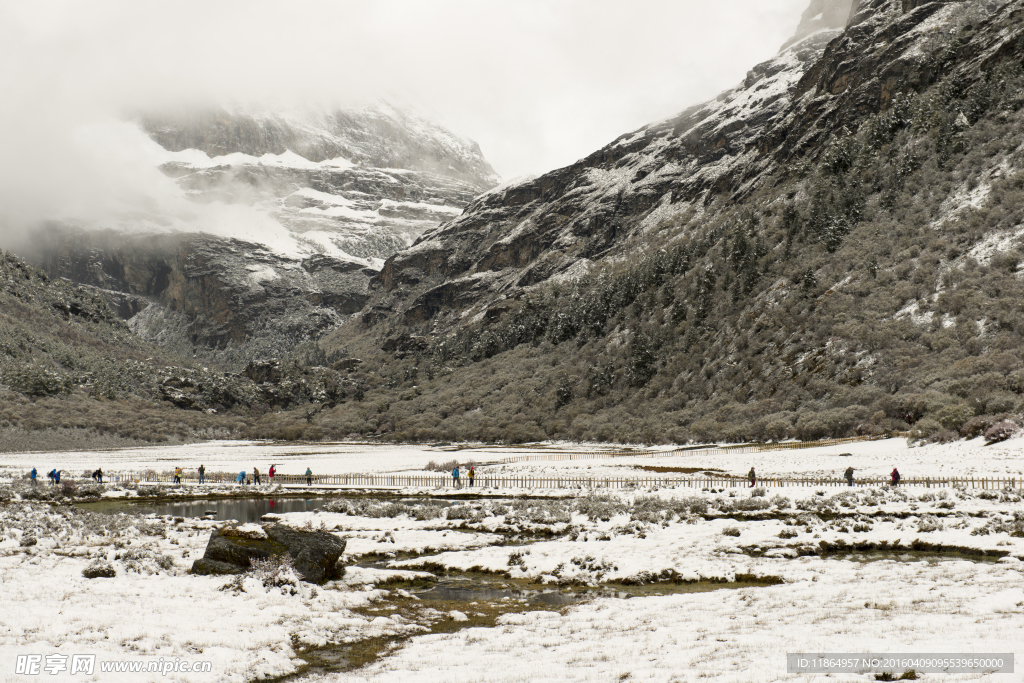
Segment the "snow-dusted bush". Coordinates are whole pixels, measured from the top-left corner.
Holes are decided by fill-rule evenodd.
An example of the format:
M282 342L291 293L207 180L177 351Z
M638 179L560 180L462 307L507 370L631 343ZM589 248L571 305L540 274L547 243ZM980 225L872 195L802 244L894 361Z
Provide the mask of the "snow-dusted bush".
M526 564L525 557L530 554L530 550L517 550L510 553L507 563L510 568L517 567L525 569Z
M113 565L108 561L101 559L97 559L85 568L82 573L85 578L112 578L116 576L116 571Z
M125 570L147 575L160 573L161 570L166 571L172 570L174 566L173 558L148 548L128 548L120 551L115 555L115 559L121 561Z
M630 507L630 517L631 521L655 523L659 522L666 518L669 511L663 499L655 496L639 496Z
M780 494L777 494L770 499L770 504L780 510L784 510L790 508L792 504L789 498L785 497Z
M588 517L589 521L608 521L615 516L624 512L628 509L626 504L618 497L610 494L603 494L592 493L576 500L576 508L579 513Z
M486 515L482 508L477 504L463 504L461 505L454 505L449 507L444 510L445 516L448 520L466 520L470 522L479 522L483 520Z
M726 536L736 537L740 536L741 532L739 528L734 526L730 526L724 528L721 533Z
M933 515L924 515L918 519L918 531L922 533L941 531L944 527L942 521Z
M264 559L255 559L251 561L251 567L249 574L260 581L265 588L280 588L284 594L294 595L300 593L300 580L289 555L285 554L278 556L274 556Z
M330 501L323 506L323 511L373 518L392 518L405 515L418 520L436 519L441 516L445 504L440 501L428 501L413 504L396 501L382 501L371 499L347 499L341 498Z
M745 499L739 499L733 502L733 509L739 511L756 511L768 509L771 507L771 502L760 498L749 498Z
M1006 440L1010 438L1020 430L1019 426L1008 420L1003 420L991 426L985 431L984 436L987 442L994 443Z
M767 490L762 487L758 487L753 489L750 493L751 497L762 497L766 496Z
M561 501L544 501L536 505L532 506L527 510L526 519L533 524L546 524L567 523L571 521L571 514Z

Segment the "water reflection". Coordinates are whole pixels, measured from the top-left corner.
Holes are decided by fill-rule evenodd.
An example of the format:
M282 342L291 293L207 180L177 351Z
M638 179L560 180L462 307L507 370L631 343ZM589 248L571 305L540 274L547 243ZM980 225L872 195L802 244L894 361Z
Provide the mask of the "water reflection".
M269 513L287 513L312 511L321 508L330 498L257 498L210 500L198 500L149 504L143 504L133 507L133 511L145 514L153 513L161 515L188 517L206 517L217 520L236 520L243 523L259 522L263 516Z
M505 600L514 600L559 606L577 603L593 595L576 594L554 590L547 591L500 588L472 588L455 586L441 583L427 590L415 592L416 597L425 600L434 600L476 602L491 602Z

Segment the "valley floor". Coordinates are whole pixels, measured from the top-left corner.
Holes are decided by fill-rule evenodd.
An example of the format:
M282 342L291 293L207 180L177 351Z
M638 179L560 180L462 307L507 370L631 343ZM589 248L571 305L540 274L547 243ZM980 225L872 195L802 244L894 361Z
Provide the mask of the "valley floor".
M21 452L0 454L0 476L19 476L34 467L45 473L55 466L75 475L101 467L111 476L121 472L169 472L179 465L191 476L201 463L210 472L237 472L257 467L264 472L274 463L281 474L302 475L308 466L316 474L422 474L429 462L476 462L479 473L557 473L602 476L622 476L649 472L644 467L665 467L697 471L708 470L744 477L752 465L761 477L840 478L847 467L852 465L858 477L887 478L893 467L898 467L903 477L987 477L1024 478L1024 436L988 446L980 439L912 447L902 438L857 442L821 447L747 453L709 453L703 448L673 452L672 448L553 442L515 446L473 445L388 445L350 442L328 443L292 443L252 441L217 441L171 446L156 446L93 451ZM589 456L583 459L563 460L555 459L564 455ZM529 461L506 464L507 459L529 457ZM620 457L626 451L635 451L637 457Z
M268 515L294 528L324 529L348 539L346 577L323 586L267 586L254 575L242 579L188 575L218 521L138 513L106 514L87 507L37 500L22 480L0 480L0 680L247 681L286 678L303 681L680 681L875 680L873 674L787 674L786 652L1015 653L1018 672L994 680L1024 680L1024 506L1020 490L847 488L675 489L581 492L549 498L502 497L453 501L447 489L388 499L344 492L324 510ZM808 451L708 458L693 465L685 454L647 458L493 465L506 468L627 468L664 462L745 472L750 463L796 473L833 472L847 461L864 470L891 468L894 458L903 470L1013 475L1021 470L1015 441L987 448L970 443L909 449L895 440ZM304 463L315 457L321 468L410 470L450 456L490 463L510 454L509 449L478 448L452 453L439 449L218 443L199 445L208 467L236 468L241 458L285 460L285 447ZM128 467L169 466L196 454L174 449L65 455L68 469L84 467L100 456ZM210 662L210 673L100 673L100 662L153 662ZM18 656L67 655L66 670L18 675ZM436 587L493 588L499 593L437 598ZM72 655L97 655L94 674L70 673ZM81 572L99 559L109 561L117 576L86 579ZM991 677L985 674L923 674L925 680L973 680ZM137 487L109 485L105 498L137 497ZM12 475L41 453L4 459ZM536 599L549 594L578 596L554 605Z

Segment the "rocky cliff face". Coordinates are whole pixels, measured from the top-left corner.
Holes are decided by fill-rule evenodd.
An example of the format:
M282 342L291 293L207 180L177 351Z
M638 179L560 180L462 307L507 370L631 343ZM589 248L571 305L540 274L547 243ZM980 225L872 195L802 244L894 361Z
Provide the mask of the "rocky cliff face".
M438 332L467 321L499 318L505 305L540 283L577 276L599 261L624 258L683 235L691 223L709 218L724 203L742 200L778 174L818 160L838 135L853 132L867 115L887 109L899 92L914 93L948 70L951 51L994 55L1011 48L1020 25L1014 23L1019 3L975 2L915 2L911 0L862 0L858 2L813 0L797 35L776 57L753 68L740 86L673 118L625 135L577 163L529 181L495 189L476 199L461 216L422 235L413 246L390 257L371 284L370 306L362 318L367 325L385 319L416 325L430 321ZM965 23L992 17L966 44L953 44L950 37ZM977 80L981 72L977 59L960 67L966 78Z
M266 333L268 327L291 341L317 338L325 330L336 326L344 316L358 311L366 301L366 282L376 271L357 263L316 254L303 258L288 258L256 243L184 233L132 236L111 232L52 232L39 257L46 272L92 287L116 310L121 312L138 334L157 339L166 331L169 317L184 327L185 340L193 346L222 348L245 343L252 333Z
M167 234L87 232L65 225L44 230L26 256L43 265L50 275L94 287L146 338L180 346L224 348L262 341L263 352L284 351L296 342L316 338L365 305L369 280L387 257L410 244L420 233L458 215L474 196L494 185L496 176L476 145L425 119L379 104L364 109L290 115L216 110L169 116L150 115L139 119L144 130L166 150L161 168L199 208L242 204L254 224L212 234L187 229ZM276 232L270 242L257 223L267 219Z

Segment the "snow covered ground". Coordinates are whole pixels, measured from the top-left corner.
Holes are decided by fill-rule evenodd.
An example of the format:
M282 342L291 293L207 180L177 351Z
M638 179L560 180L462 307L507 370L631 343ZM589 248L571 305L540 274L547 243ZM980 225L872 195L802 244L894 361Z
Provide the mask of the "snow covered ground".
M302 584L297 591L264 586L257 578L191 576L187 570L202 553L215 522L202 519L103 514L32 499L28 486L0 484L0 670L3 680L247 681L296 673L302 681L686 681L710 678L732 681L772 681L814 677L786 673L786 652L1012 652L1024 656L1024 505L1020 491L816 489L698 491L682 489L578 496L561 499L510 498L441 503L427 499L340 498L326 510L272 515L274 520L296 528L321 529L348 539L345 560L352 564L344 579L318 587ZM591 586L633 591L630 598L597 597L555 610L508 601L434 602L409 582L443 582L453 577L580 592ZM98 661L209 661L211 673L16 674L18 656L96 654ZM321 648L384 642L382 638L398 639L355 670L305 669L310 654ZM115 577L86 579L81 572L99 559L110 562ZM484 627L476 624L496 603L501 615ZM871 676L848 674L817 679L871 681ZM716 591L672 593L697 587L714 588L713 581L726 582ZM944 675L942 680L975 680L983 675ZM1022 680L1020 672L997 680Z
M107 472L155 470L162 473L180 465L189 472L205 463L208 472L236 472L257 467L262 471L276 463L281 474L303 474L308 466L316 474L368 473L421 473L429 462L478 462L478 473L561 474L565 476L624 476L643 467L712 469L743 477L752 465L761 476L837 477L850 465L859 477L886 477L895 465L904 477L1024 477L1024 437L988 446L980 439L912 447L902 438L849 443L834 446L753 453L710 453L700 450L669 453L669 449L611 445L549 443L520 446L434 447L430 446L345 443L319 444L285 444L269 442L216 441L190 445L51 453L11 453L0 455L0 476L22 473L36 466L43 473L56 466L74 474L101 467ZM501 465L509 457L594 453L617 453L632 448L638 457L615 457L573 460L539 460Z

